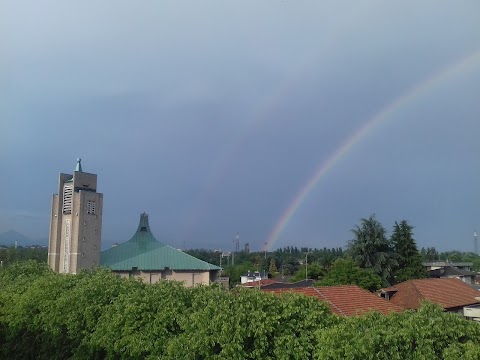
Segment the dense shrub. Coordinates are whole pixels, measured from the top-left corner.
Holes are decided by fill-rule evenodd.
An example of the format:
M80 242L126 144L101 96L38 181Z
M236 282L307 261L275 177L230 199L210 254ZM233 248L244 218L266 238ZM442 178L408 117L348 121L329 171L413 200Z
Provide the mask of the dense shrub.
M283 294L279 296L250 289L226 291L216 286L188 289L175 282L163 282L153 285L146 285L136 280L122 279L105 269L83 272L78 275L62 275L53 273L47 266L32 261L10 266L0 272L0 357L13 359L306 359L480 359L480 324L467 321L455 314L450 314L431 304L426 304L417 312L408 312L386 316L374 313L356 317L342 318L333 315L323 303L314 298L296 294Z

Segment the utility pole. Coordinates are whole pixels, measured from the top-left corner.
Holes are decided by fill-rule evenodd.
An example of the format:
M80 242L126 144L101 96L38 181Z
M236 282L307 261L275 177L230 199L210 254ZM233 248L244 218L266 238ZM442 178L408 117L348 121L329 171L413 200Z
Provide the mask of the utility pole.
M307 251L305 254L305 279L308 280L308 254L310 253L312 253Z
M475 254L478 255L479 255L478 242L478 238L476 230L475 229L473 234L474 236L474 244Z
M235 243L235 251L239 251L239 235L238 231L236 236Z

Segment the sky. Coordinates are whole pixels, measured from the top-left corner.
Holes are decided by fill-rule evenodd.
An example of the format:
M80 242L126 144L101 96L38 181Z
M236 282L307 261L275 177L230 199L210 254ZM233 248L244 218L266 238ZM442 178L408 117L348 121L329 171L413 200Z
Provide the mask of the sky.
M147 212L156 239L178 248L234 249L233 241L238 231L242 248L247 241L253 251L287 246L327 248L346 246L357 223L374 213L390 234L395 221L406 220L413 226L418 247L434 246L439 250L473 251L473 230L480 231L480 25L478 0L456 2L436 0L419 2L278 0L204 1L44 1L0 0L0 232L14 230L33 238L48 238L52 193L57 192L58 173L73 173L77 157L82 159L83 171L98 174L98 191L104 194L102 248L130 239L137 227L140 213Z

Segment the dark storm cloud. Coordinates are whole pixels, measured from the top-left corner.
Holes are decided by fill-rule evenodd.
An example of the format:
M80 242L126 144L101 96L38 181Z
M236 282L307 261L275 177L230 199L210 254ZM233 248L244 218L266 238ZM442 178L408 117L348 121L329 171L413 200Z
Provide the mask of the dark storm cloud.
M479 4L467 0L461 6L445 1L387 4L377 1L356 3L247 1L232 3L190 1L134 4L126 1L73 3L9 1L0 15L1 86L0 179L4 185L0 197L4 213L49 213L50 193L56 192L57 173L72 171L76 157L83 157L84 169L98 174L99 188L105 195L103 244L127 240L136 228L139 212L148 211L154 234L175 246L228 248L236 232L255 249L260 248L286 208L319 166L367 121L415 87L462 58L480 50ZM374 211L389 229L393 221L405 218L413 223L420 245L470 249L472 228L479 226L476 155L480 149L476 136L479 129L479 61L412 100L359 142L314 188L278 239L278 245L343 246L349 238L351 226ZM3 220L0 230L37 231L40 238L48 232L48 220L28 224L27 219L22 223Z

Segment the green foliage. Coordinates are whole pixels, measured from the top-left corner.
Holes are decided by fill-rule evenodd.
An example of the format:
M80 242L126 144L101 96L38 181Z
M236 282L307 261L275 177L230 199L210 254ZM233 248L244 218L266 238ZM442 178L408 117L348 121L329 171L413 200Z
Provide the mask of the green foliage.
M326 271L336 259L343 257L344 253L342 248L322 248L324 249L301 247L301 248L286 246L288 247L280 248L273 252L248 252L242 251L233 253L228 257L223 257L221 265L224 270L223 275L230 277L230 283L233 287L240 282L240 276L245 274L248 270L255 271L268 271L271 275L280 274L287 276L298 274L302 268L305 275L305 266L302 266L305 258L305 253L309 253L308 258L309 263L315 263L321 266ZM194 249L185 251L186 253L213 264L219 265L222 252L217 250ZM325 272L315 271L311 277L316 279ZM274 262L277 270L271 272L270 265ZM304 279L306 275L301 276L298 279Z
M46 265L33 262L26 262L10 266L0 274L2 287L0 294L0 325L4 341L0 351L4 358L12 358L9 354L17 354L13 358L58 359L64 359L72 357L82 359L94 359L103 353L103 349L92 349L88 343L90 334L95 329L98 319L119 293L130 290L131 286L139 286L141 283L121 279L109 271L101 269L76 275L55 274Z
M397 263L394 257L389 241L387 240L385 228L380 224L373 214L367 219L362 217L360 226L356 225L352 231L354 235L354 239L349 244L349 252L353 258L361 268L371 269L375 273L381 277L385 285L389 285L392 282L393 270Z
M123 279L104 269L83 272L78 275L55 274L43 264L30 262L11 266L0 274L1 283L0 300L0 339L2 343L0 357L16 359L34 358L39 359L126 359L165 358L169 359L188 358L196 359L221 358L243 358L262 359L275 358L283 352L293 358L308 358L314 347L314 333L319 327L334 322L336 318L323 303L314 298L288 294L281 297L252 290L226 291L217 286L188 289L176 282L163 282L153 285L147 285L135 280Z
M180 358L203 359L269 359L282 358L305 359L311 358L311 354L315 346L315 340L314 331L321 327L326 327L335 322L337 318L331 314L325 305L316 299L294 294L286 294L282 297L260 292L254 289L240 289L234 292L226 293L218 289L195 288L192 305L189 313L180 320L180 325L184 332L172 340L168 349L168 357L174 359ZM195 341L190 340L195 336Z
M10 265L4 268L0 272L0 289L4 286L10 285L11 283L15 283L18 285L28 286L31 281L39 277L41 277L52 272L46 263L38 262L33 260L29 260L24 262L17 262Z
M269 269L269 273L273 275L271 276L274 276L278 274L278 270L274 259L272 258L270 261Z
M247 273L247 271L255 271L256 269L252 263L247 262L238 265L226 267L224 268L223 275L227 276L230 278L230 282L231 286L235 286L235 285L240 283L241 277L243 275Z
M329 271L322 280L317 283L321 286L344 285L357 285L370 291L374 291L380 288L382 284L382 280L379 276L368 269L362 269L350 258L345 259L339 259L335 261Z
M235 289L227 292L218 286L186 288L179 283L163 281L151 286L135 280L123 279L104 269L83 272L77 275L54 274L46 265L33 262L11 265L0 273L0 358L17 359L274 359L470 359L479 359L480 324L464 320L458 314L450 314L431 304L425 304L419 311L388 315L372 314L349 318L341 318L330 313L326 305L315 298L287 292L279 296L254 289ZM331 269L339 268L343 261L337 261ZM344 260L343 265L352 265L353 260Z
M478 257L472 260L473 264L472 270L475 271L480 272L480 257Z
M440 259L439 254L435 248L433 247L428 247L427 249L423 248L422 248L420 254L421 252L422 260L425 261L431 261L438 260Z
M407 221L403 220L399 223L395 222L393 232L391 237L391 241L395 254L397 265L394 269L394 278L396 283L397 283L412 279L425 278L427 275L422 264L422 259L417 247L415 240L413 238L413 228Z
M316 280L322 277L325 273L325 272L324 268L317 263L309 263L306 270L306 265L302 265L299 269L291 279L292 283L293 282L304 280L307 278Z
M74 340L74 352L75 358L82 359L89 359L101 354L105 351L104 346L98 344L91 339L92 335L97 328L101 317L120 297L143 288L145 285L133 279L122 279L107 269L99 269L92 271L83 271L78 275L68 276L73 278L72 288L67 292L62 294L55 303L55 310L59 321L63 321L67 329L67 333L70 338Z
M374 313L359 317L346 318L339 325L317 332L318 338L318 345L315 359L390 359L394 360L413 359L478 359L478 345L480 341L480 324L464 320L458 314L446 313L439 307L428 303L422 306L418 312L393 313L386 316Z
M65 351L64 345L57 342L58 338L63 336L64 328L59 329L44 323L44 319L53 320L49 313L54 307L55 297L68 289L65 277L57 276L47 268L45 264L40 264L33 261L14 265L1 272L2 287L0 294L0 322L4 339L3 345L0 350L3 358L7 358L10 354L14 354L16 359L29 358L36 358L40 359L47 358L46 352L49 346L57 350L51 358L69 357L70 353Z
M190 290L184 287L181 283L173 282L161 282L154 285L148 285L140 284L130 291L121 293L113 304L107 308L99 319L91 339L92 348L104 348L110 358L139 359L144 359L149 356L161 355L167 351L167 346L170 340L182 332L178 322L185 310L190 307L191 300L190 295Z
M7 266L16 262L26 261L33 260L46 263L47 259L48 249L45 247L18 247L10 246L12 247L0 248L0 261L3 267L7 267Z

